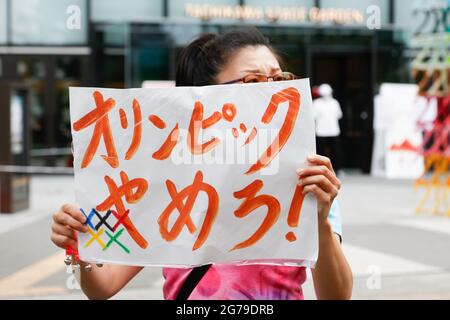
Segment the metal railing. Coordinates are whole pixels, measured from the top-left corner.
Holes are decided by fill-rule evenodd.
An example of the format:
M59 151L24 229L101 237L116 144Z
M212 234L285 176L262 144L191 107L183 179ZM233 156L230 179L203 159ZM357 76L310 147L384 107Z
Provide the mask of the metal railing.
M65 167L43 166L29 166L9 165L0 165L0 173L14 173L37 174L44 174L67 175L74 175L74 170L70 167Z

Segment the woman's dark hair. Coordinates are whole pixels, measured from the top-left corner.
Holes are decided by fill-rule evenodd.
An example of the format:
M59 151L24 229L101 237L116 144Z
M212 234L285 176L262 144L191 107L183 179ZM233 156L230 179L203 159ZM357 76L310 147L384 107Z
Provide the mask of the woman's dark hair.
M238 50L248 46L266 46L274 52L267 39L255 28L249 27L228 32L223 34L207 33L202 35L193 41L181 51L178 61L176 76L176 86L196 86L211 85L216 83L216 77L229 60L232 55Z

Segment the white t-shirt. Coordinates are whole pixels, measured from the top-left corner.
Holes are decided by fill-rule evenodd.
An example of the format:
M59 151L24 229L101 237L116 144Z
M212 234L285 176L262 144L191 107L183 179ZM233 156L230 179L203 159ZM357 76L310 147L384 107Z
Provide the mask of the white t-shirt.
M340 130L338 120L342 118L342 111L338 101L331 97L323 97L317 99L313 101L313 113L315 121L316 127L316 135L320 137L331 137L340 135Z

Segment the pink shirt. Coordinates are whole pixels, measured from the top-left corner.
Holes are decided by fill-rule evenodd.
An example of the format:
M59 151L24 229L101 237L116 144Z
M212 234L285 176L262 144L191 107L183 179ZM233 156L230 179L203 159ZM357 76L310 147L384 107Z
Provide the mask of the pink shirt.
M301 287L306 280L306 270L304 267L282 266L254 265L239 266L230 264L214 264L204 276L189 297L190 300L214 299L212 300L245 300L249 299L264 300L304 300L303 292ZM176 299L180 289L192 269L168 268L163 268L163 275L166 280L164 284L163 291L165 299ZM335 233L342 236L342 228L340 210L337 201L334 201L329 214L328 218Z
M208 299L219 300L245 300L249 299L264 300L303 300L303 294L301 286L306 280L306 271L304 267L281 266L255 265L239 266L229 264L225 265L216 264L212 265L191 294L188 300L204 300ZM167 268L163 268L163 275L166 280L163 288L164 298L171 300L176 298L180 289L189 273L193 269Z

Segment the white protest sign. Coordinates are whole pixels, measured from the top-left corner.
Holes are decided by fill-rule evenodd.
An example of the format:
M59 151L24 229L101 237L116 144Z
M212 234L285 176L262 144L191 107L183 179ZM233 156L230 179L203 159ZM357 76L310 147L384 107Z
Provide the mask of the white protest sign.
M315 153L314 121L312 117L310 87L308 79L278 82L191 87L132 89L70 88L70 107L73 139L76 201L88 219L89 233L79 235L79 252L81 260L98 263L114 263L127 265L190 266L212 263L264 264L314 266L318 253L317 214L315 197L308 195L303 199L301 187L297 186L297 169L306 165L306 156Z

